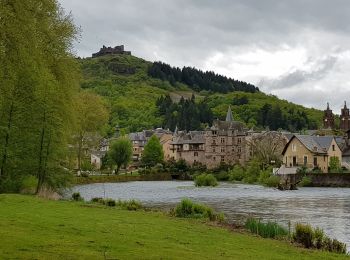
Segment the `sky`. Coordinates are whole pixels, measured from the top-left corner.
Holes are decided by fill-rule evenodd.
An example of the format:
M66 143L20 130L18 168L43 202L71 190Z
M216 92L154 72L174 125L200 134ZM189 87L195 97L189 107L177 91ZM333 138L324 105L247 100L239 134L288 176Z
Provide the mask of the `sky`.
M350 0L175 0L58 0L67 13L72 13L75 24L81 28L81 35L75 43L75 53L81 57L89 57L104 45L113 46L124 44L126 50L130 50L132 54L150 61L162 61L178 67L193 66L203 70L210 70L237 79L252 83L266 93L275 95L286 100L309 107L324 109L328 101L334 112L338 113L346 100L350 104Z

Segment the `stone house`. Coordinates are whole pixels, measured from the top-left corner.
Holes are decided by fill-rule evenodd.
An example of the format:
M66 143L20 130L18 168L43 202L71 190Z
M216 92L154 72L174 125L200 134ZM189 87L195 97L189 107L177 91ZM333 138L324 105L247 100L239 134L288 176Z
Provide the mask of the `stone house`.
M197 163L206 164L205 157L205 147L204 149L205 141L205 132L201 131L179 132L175 131L174 135L170 144L171 146L170 151L171 151L169 159L173 159L173 160L177 161L181 159L185 160L190 166Z
M342 164L342 152L334 136L321 136L299 135L294 135L286 145L282 153L283 157L283 164L285 168L293 168L295 172L297 168L301 166L305 166L310 169L318 168L325 173L327 173L331 157L336 157L339 159L339 163Z
M131 132L128 136L132 143L133 147L133 161L136 162L140 161L143 153L144 147L152 135L156 135L159 139L163 147L164 157L165 158L170 156L170 144L172 137L172 132L161 128L158 128L154 130L144 130L140 132L132 133Z

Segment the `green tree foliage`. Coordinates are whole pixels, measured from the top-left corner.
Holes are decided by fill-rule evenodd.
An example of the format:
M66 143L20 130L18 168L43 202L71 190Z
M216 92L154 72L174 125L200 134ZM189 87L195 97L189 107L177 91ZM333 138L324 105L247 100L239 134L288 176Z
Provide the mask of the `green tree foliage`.
M109 157L111 162L116 165L116 174L118 174L121 167L127 167L130 162L132 158L132 144L130 140L126 137L120 137L114 142L112 144L108 153L108 157Z
M149 140L145 146L144 149L142 156L142 163L147 166L154 166L159 163L163 163L164 156L163 149L159 139L156 135L153 135Z
M77 32L70 16L65 15L55 0L31 0L25 1L15 0L13 1L3 1L0 6L0 151L0 191L18 191L21 187L23 177L28 174L34 175L38 178L37 193L44 185L56 188L66 183L67 173L61 165L66 151L68 138L71 134L70 127L73 122L72 111L73 97L78 88L78 66L70 51Z
M222 76L210 71L204 72L195 68L187 67L180 68L172 67L170 65L160 62L155 62L148 68L148 74L149 76L169 81L171 85L175 86L175 83L178 82L183 83L187 85L192 89L199 92L199 91L204 90L215 92L224 93L235 91L253 92L257 92L260 90L258 88L251 84Z
M82 157L82 151L83 147L88 145L88 140L93 139L88 137L94 136L99 130L100 132L102 128L108 121L108 112L101 97L96 94L92 92L86 91L82 91L77 95L76 104L75 102L76 110L77 128L75 136L77 151L78 166L79 170L81 169Z
M332 156L331 158L330 156L329 166L330 172L339 172L340 170L340 162L338 157L334 156Z
M206 104L204 100L199 103L195 103L195 97L196 96L192 95L191 99L187 99L181 98L179 103L174 103L171 99L169 95L165 95L167 96L162 96L155 102L159 110L159 114L164 117L163 127L173 130L177 127L182 130L198 130L202 128L201 124L211 124L213 120L213 115L210 109Z

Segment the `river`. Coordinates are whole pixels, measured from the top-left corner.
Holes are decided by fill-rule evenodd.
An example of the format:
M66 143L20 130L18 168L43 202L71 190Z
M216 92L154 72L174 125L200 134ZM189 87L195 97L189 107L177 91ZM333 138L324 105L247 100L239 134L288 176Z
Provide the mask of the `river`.
M293 225L297 222L309 223L313 226L322 228L331 237L346 243L350 248L350 188L301 188L296 191L280 191L276 189L253 185L222 183L218 186L214 188L210 187L199 188L195 187L192 181L163 181L155 182L150 181L146 182L136 182L93 184L77 186L73 188L72 192L79 192L85 200L89 200L93 197L101 197L126 200L129 199L135 199L140 200L145 206L167 209L173 206L183 198L189 198L197 202L205 203L220 212L223 212L229 221L242 223L249 216L259 217L263 220L273 220L287 227L289 220Z

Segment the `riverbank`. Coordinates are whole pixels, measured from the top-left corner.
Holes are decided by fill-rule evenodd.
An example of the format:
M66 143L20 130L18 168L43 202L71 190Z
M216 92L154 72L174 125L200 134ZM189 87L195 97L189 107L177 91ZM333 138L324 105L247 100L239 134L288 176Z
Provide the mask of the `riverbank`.
M0 195L0 235L3 239L0 246L0 259L147 259L158 259L162 258L181 259L271 259L349 259L345 256L297 248L286 242L261 238L250 235L233 232L223 228L210 226L197 220L171 218L159 212L147 212L141 211L133 212L111 208L101 207L80 202L56 201L49 201L31 196L15 195Z
M162 174L158 174L138 175L140 174L134 175L133 175L129 173L128 174L118 175L91 175L87 177L75 176L73 179L73 185L93 184L94 183L115 183L120 182L141 181L163 181L172 180L172 178L170 174L160 173Z

